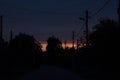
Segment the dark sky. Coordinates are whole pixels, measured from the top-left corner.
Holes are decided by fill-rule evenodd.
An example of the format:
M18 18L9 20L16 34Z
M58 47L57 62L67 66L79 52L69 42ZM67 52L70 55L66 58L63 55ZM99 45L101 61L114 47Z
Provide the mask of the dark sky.
M0 0L0 15L3 15L4 17L4 38L8 40L10 33L9 35L10 30L13 30L14 35L16 35L20 32L24 32L28 34L33 35L37 40L42 41L46 41L46 40L49 36L54 35L61 39L62 40L66 39L67 40L71 40L72 29L78 33L78 31L82 31L80 32L79 32L81 37L83 30L79 30L84 26L84 21L81 21L77 18L82 17L86 16L85 15L85 10L88 9L91 16L93 14L100 9L104 5L107 0ZM95 24L102 18L111 18L117 20L117 15L116 11L118 3L118 0L110 0L110 1L95 17L94 15L92 19L90 19L89 24L90 29Z

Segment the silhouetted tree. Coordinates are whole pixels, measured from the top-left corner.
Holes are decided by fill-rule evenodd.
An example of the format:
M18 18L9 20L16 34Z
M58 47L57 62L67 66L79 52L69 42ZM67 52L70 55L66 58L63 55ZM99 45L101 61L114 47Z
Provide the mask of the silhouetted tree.
M1 53L0 52L1 56L3 51L4 52L7 47L7 43L8 44L4 39L0 39L0 51Z
M51 37L49 37L47 41L47 45L48 44L46 48L48 52L55 51L56 51L62 48L62 42L57 38L53 36Z
M4 39L0 39L0 72L1 76L0 74L0 80L4 80L8 78L8 75L7 77L8 73L8 60L7 47L7 43Z
M18 76L31 71L32 70L40 66L40 62L41 56L40 54L42 53L41 46L40 46L36 43L37 41L32 37L34 36L30 36L26 34L22 33L21 33L18 35L10 42L9 47L9 58L10 68L13 73L14 75L15 73L14 77L15 76L19 75Z
M119 28L117 22L116 22L113 20L106 19L108 20L104 20L100 21L100 24L97 24L94 28L94 30L90 36L90 40L89 38L91 44L104 50L105 51L107 51L111 52L112 51L117 52L117 51L119 44L118 45L119 41L120 31L120 26ZM105 53L107 54L108 52ZM110 53L109 54L110 56Z
M52 64L50 63L54 64L58 64L58 62L60 58L60 54L61 54L63 49L62 46L62 42L57 38L53 36L51 37L49 37L47 41L47 48L46 46L47 53L48 63Z
M89 39L91 46L82 49L82 53L85 53L81 56L80 57L80 66L84 66L87 67L86 71L82 71L81 69L80 73L83 74L85 73L85 75L91 77L95 78L96 77L97 79L101 77L102 78L109 78L109 79L114 76L112 73L117 71L119 69L118 65L119 67L119 56L120 58L119 54L120 50L119 52L119 46L120 26L119 28L118 23L113 20L107 19L105 20L101 20L100 23L95 26L93 31L90 35Z
M103 20L101 20L99 24L95 25L94 29L93 27L93 31L94 32L90 33L89 38L90 45L86 47L84 47L80 49L79 48L78 54L75 54L75 58L77 63L76 62L77 68L75 65L76 71L78 74L79 72L81 76L85 78L89 78L97 80L101 79L105 80L103 79L111 79L111 77L114 77L113 73L116 75L118 75L115 73L114 72L117 72L119 68L119 51L120 53L119 46L120 46L119 44L120 38L119 40L120 32L120 27L119 27L117 22L113 20L107 19Z

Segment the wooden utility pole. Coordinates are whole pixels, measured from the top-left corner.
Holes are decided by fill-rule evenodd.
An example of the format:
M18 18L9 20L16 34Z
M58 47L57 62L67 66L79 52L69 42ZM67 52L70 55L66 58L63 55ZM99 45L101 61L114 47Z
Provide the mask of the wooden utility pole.
M77 38L77 49L78 51L79 44L79 40Z
M10 34L10 41L12 41L13 37L13 31L11 29Z
M85 18L81 18L81 17L78 19L86 21L85 22L85 30L86 28L85 33L86 45L87 47L89 44L89 34L88 23L89 15L88 14L88 10L86 10L85 13Z
M74 38L75 34L74 36L75 32L73 30L72 32L72 48L74 48Z
M90 45L89 44L89 40L88 42L89 37L88 39L89 34L88 27L88 10L86 10L85 22L86 28L86 32L85 30L86 34L86 46Z
M66 40L64 41L65 47L66 50Z
M118 20L119 26L120 28L120 0L118 0L118 7L117 11L118 15Z
M0 40L4 39L3 38L3 16L0 16Z

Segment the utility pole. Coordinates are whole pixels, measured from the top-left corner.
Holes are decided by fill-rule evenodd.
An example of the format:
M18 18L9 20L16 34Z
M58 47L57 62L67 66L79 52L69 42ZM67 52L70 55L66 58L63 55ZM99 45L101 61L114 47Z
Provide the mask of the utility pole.
M79 47L79 40L77 38L77 51Z
M65 47L66 50L66 40L64 41Z
M118 20L119 26L120 28L120 0L118 0L118 7L117 11L118 15Z
M73 30L72 32L72 48L74 48L74 36L75 32Z
M88 39L89 34L88 29L88 10L86 10L85 22L86 26L86 46L90 45L89 44Z
M13 31L11 29L10 34L10 41L12 41L13 37Z
M3 38L3 16L0 16L0 40L4 39Z
M72 57L72 69L74 72L74 39L75 33L76 32L72 31L72 46L73 50L72 54L73 52Z
M89 44L89 34L88 23L89 15L88 14L88 10L86 10L85 13L85 18L81 18L81 17L78 19L86 21L85 22L85 30L86 28L85 32L86 44L87 47Z

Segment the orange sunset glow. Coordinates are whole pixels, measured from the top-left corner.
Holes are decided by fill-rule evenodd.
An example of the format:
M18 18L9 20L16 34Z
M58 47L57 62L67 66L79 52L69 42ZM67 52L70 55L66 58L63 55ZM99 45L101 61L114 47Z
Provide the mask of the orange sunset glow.
M46 51L46 49L47 43L43 42L41 43L42 47L42 50L45 51ZM72 47L72 43L68 42L67 44L66 42L66 47L72 48L70 47ZM62 43L62 47L65 48L65 44ZM76 44L73 45L76 47Z

